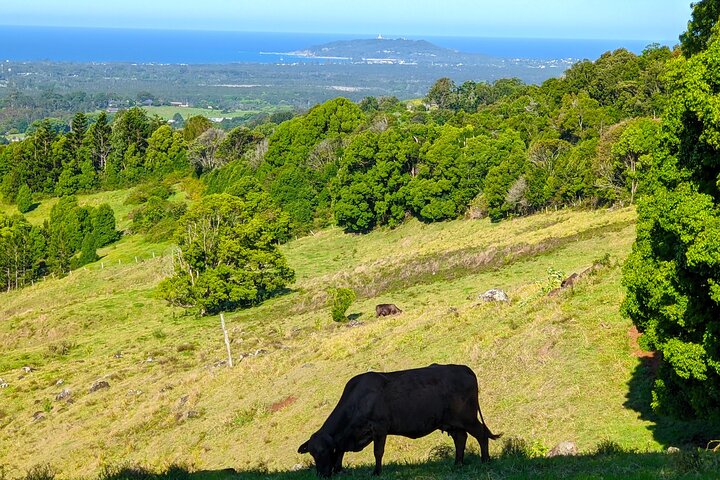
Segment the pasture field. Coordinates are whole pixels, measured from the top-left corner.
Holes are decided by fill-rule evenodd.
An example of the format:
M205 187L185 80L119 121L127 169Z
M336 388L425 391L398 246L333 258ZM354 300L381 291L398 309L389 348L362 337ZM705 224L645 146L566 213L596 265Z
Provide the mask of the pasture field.
M281 247L298 277L290 291L254 308L225 314L235 366L228 369L219 317L193 317L155 297L155 286L172 271L172 244L149 244L132 235L99 252L103 259L61 279L49 279L24 290L0 294L0 376L9 386L0 390L0 478L39 478L47 464L57 479L183 478L196 479L268 478L299 480L314 478L309 456L296 454L297 447L317 430L335 405L348 378L369 370L395 370L437 363L464 363L478 374L481 410L490 428L505 438L490 445L495 462L480 465L477 444L469 440L470 464L458 470L446 456L452 439L438 432L418 440L389 436L383 478L465 479L584 478L716 478L717 455L689 449L672 456L663 452L669 446L702 445L708 426L656 417L645 407L652 379L652 362L642 357L630 334L631 322L618 313L623 294L621 266L635 238L635 210L561 210L493 224L484 219L425 224L413 220L395 230L381 230L365 235L348 235L333 227ZM325 304L327 287L352 286L359 296L348 312L354 323L334 323ZM347 478L370 478L372 449L346 455ZM604 266L554 298L545 295L563 276L586 269L600 260ZM581 453L579 457L546 459L541 457L560 441L575 441ZM477 295L491 288L503 288L512 299L508 304L483 303ZM405 311L395 317L374 318L376 303L395 303ZM127 192L104 193L124 224L122 205ZM33 213L38 223L47 207L44 202ZM107 387L90 392L97 381L107 382Z
M172 119L177 112L186 120L190 117L200 115L209 118L217 117L230 118L240 117L253 115L258 113L262 110L241 110L224 113L220 110L204 108L167 106L148 106L142 108L151 115L157 115L166 120Z

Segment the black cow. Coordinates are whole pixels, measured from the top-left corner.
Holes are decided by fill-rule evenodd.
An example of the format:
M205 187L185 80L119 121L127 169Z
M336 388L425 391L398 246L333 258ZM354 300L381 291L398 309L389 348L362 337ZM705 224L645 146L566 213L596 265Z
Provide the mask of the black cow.
M380 304L376 306L376 317L392 315L398 314L403 312L396 305L392 304Z
M476 375L469 367L462 365L440 365L434 364L427 367L393 372L368 372L354 377L346 385L338 404L320 429L298 448L298 453L310 453L315 461L318 476L327 477L341 470L343 455L349 451L360 451L373 442L376 465L373 474L379 476L382 466L382 459L387 435L397 435L413 438L423 437L438 429L447 433L453 438L456 450L455 464L463 464L465 446L468 432L480 443L482 461L489 461L489 439L497 439L501 435L494 435L485 424L478 403L478 387Z

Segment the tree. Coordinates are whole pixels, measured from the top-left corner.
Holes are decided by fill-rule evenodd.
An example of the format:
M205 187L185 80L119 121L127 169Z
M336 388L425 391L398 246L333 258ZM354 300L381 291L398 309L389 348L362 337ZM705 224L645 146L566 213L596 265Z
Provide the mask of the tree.
M174 129L179 129L177 130L183 129L185 125L185 121L182 115L178 112L177 112L173 115L172 120L172 125Z
M96 170L105 171L109 154L111 150L111 127L108 122L106 112L101 112L96 121L88 130L88 134L90 138L90 142L92 155L92 160Z
M111 206L107 203L103 203L96 208L92 210L91 216L92 230L94 244L98 249L115 241L119 238L119 233L116 229L116 222L114 212Z
M347 318L345 314L347 310L356 298L356 294L355 291L349 288L333 288L328 290L328 305L331 311L331 316L334 322L338 322L345 321Z
M720 3L716 0L702 0L691 5L693 9L687 31L680 35L681 47L684 55L688 58L705 50L710 39L713 33L713 28L720 18Z
M97 237L93 231L86 233L81 244L79 257L73 259L72 267L76 268L96 261L100 258L97 254Z
M21 288L44 273L46 249L45 238L39 228L33 226L21 215L6 216L0 213L0 289L7 290Z
M84 113L78 111L73 118L71 125L71 132L67 135L70 150L73 155L82 147L88 126L88 120Z
M224 163L240 159L245 153L252 149L260 142L264 139L264 136L255 131L243 126L239 126L231 130L223 140L218 148L218 155L224 159Z
M220 147L227 134L222 129L210 128L201 134L190 146L188 155L191 163L199 174L212 171L222 166L226 162L217 154Z
M80 208L75 197L61 197L51 210L49 219L46 226L48 241L48 263L51 271L61 275L67 273L72 264L72 260L77 251L81 248L83 239L88 230L87 225L87 213Z
M227 194L205 196L192 206L180 220L177 235L179 251L175 263L175 275L160 283L159 294L172 304L194 309L201 315L255 305L276 294L294 280L294 273L289 267L278 247L278 241L286 237L289 226L288 217L272 205L267 194L255 197L242 198Z
M201 136L205 132L213 127L212 122L206 117L202 115L197 115L189 118L185 123L183 130L183 134L184 138L187 142L191 142Z
M455 89L456 89L455 84L450 78L444 77L436 81L430 89L425 99L427 103L434 105L441 109L449 109L454 107L457 101Z
M27 184L23 184L20 188L18 192L17 196L15 200L19 213L27 213L31 209L33 205L33 201L32 192Z
M153 174L160 175L169 173L173 171L180 170L189 166L187 158L187 145L183 137L179 132L175 131L168 125L163 125L154 131L148 140L148 145L146 153L145 166L147 170Z
M661 143L655 154L656 169L651 193L639 201L636 242L623 270L623 282L628 292L622 308L643 334L644 346L661 352L663 360L653 390L652 407L657 411L681 416L716 417L720 414L720 332L718 321L720 317L720 180L720 104L717 100L720 83L716 68L720 60L720 40L713 35L705 51L698 51L688 60L681 57L671 62L668 73L670 94L663 122Z

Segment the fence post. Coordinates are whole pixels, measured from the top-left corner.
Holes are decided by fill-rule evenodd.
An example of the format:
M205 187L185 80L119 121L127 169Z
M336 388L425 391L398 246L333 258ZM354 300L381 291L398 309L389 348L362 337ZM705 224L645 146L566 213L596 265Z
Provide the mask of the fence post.
M227 351L228 357L228 366L233 368L233 364L231 354L230 344L227 331L226 328L224 318L224 314L220 312L221 325L224 335L224 339Z

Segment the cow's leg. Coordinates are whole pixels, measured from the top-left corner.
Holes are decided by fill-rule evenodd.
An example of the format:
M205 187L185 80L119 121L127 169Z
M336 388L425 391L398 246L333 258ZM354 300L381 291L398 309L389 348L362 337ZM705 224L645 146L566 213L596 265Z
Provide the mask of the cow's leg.
M380 475L382 468L382 458L384 454L385 445L386 441L386 435L378 435L373 438L374 445L375 467L373 471L373 475Z
M490 460L489 451L489 439L488 430L486 426L479 422L476 418L468 430L468 431L472 436L476 438L480 446L481 452L481 462L487 462Z
M343 471L342 463L344 455L345 452L340 451L337 454L333 470L334 473L338 473L342 471Z
M456 452L455 465L462 465L464 461L464 452L466 444L467 436L467 432L460 430L455 430L450 433L455 445Z

